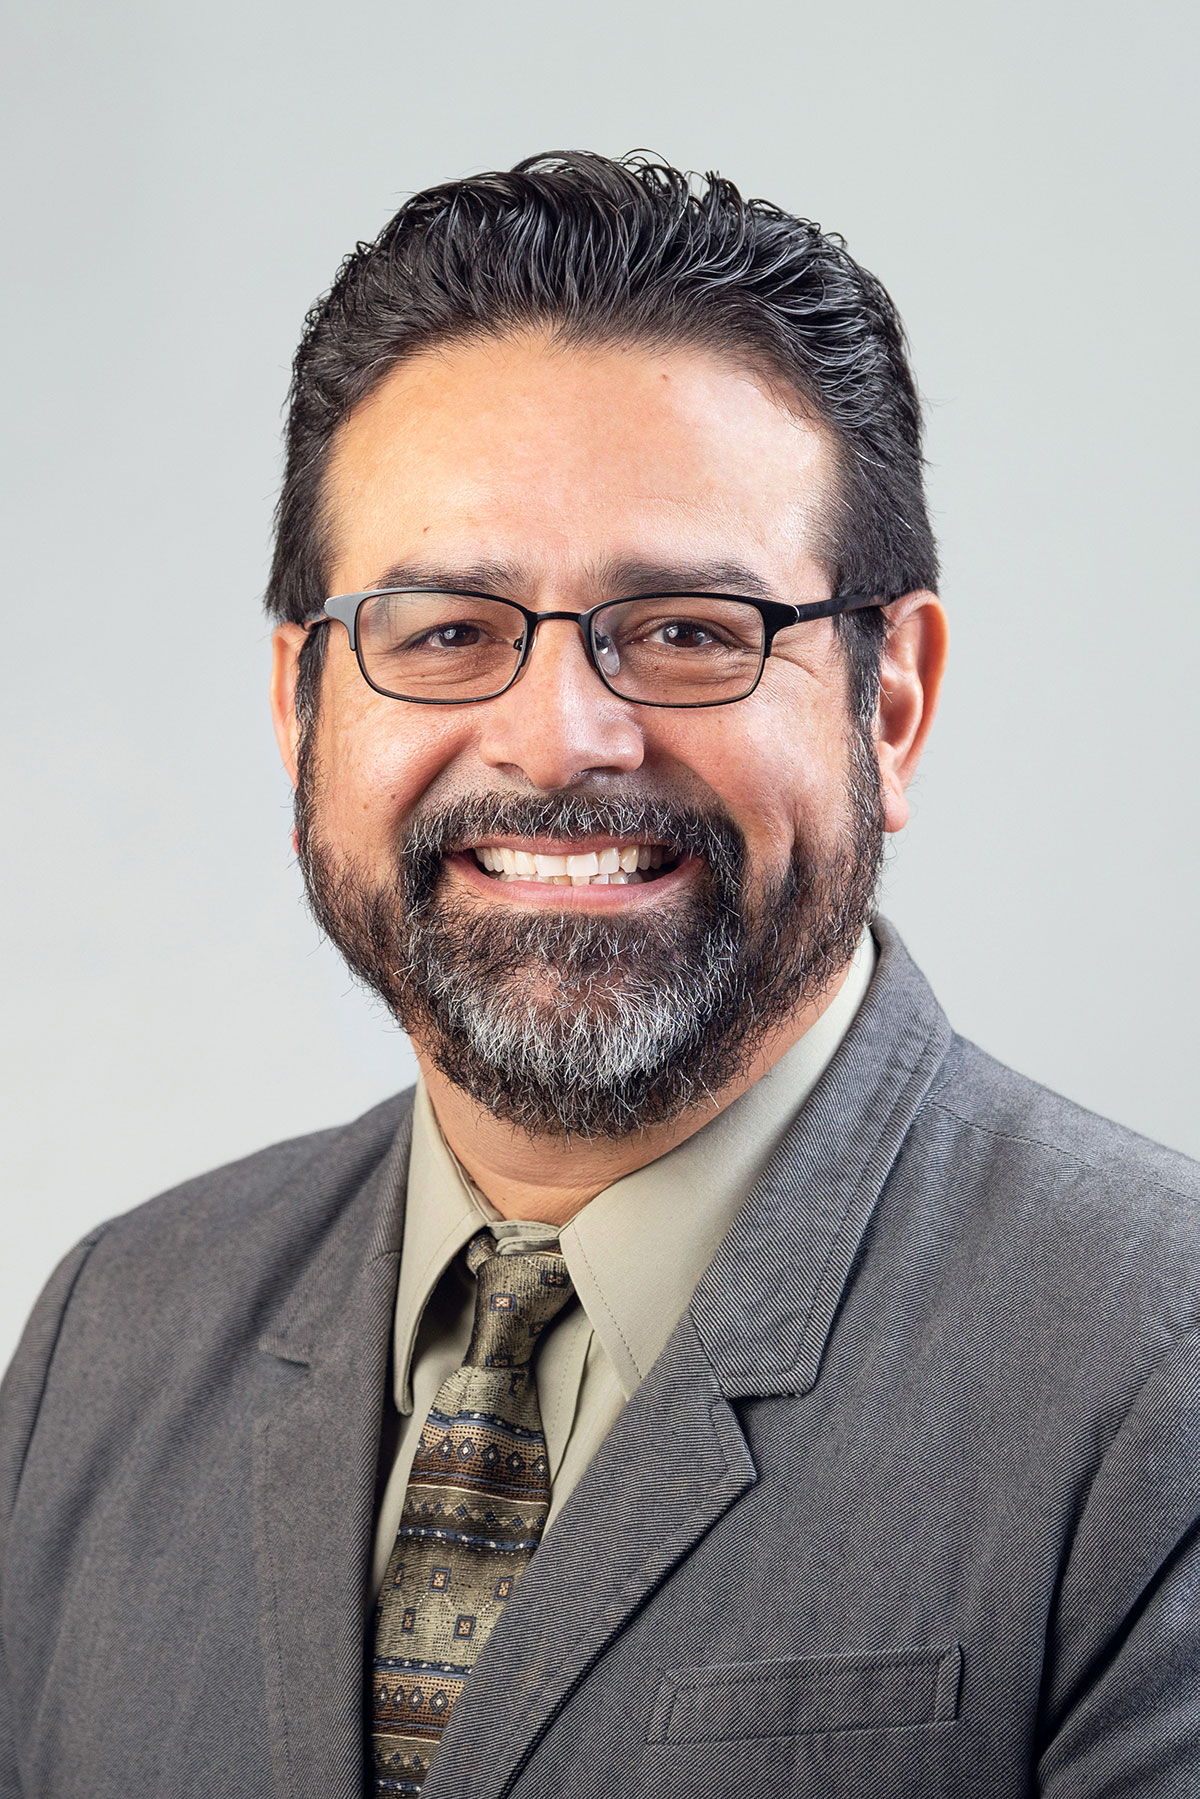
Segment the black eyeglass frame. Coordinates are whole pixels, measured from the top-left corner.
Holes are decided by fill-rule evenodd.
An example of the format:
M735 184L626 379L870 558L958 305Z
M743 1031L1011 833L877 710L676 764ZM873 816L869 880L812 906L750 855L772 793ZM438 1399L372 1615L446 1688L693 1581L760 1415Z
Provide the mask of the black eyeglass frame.
M877 594L847 594L799 606L737 594L685 591L628 596L607 600L581 613L566 611L534 611L507 597L461 588L385 587L329 597L321 611L303 620L304 629L314 629L337 621L345 627L361 673L368 686L383 697L420 705L457 706L482 703L508 692L522 674L531 653L539 624L555 620L574 621L579 625L589 663L609 691L627 703L666 709L698 709L737 703L751 695L758 685L778 632L790 626L856 611L883 607L891 603ZM635 600L669 600L691 598L725 600L753 607L762 617L764 632L759 667L751 685L735 698L684 702L634 699L619 690L601 668L595 643L595 620L606 609ZM437 698L396 694L376 684L366 669L356 628L359 610L366 601L391 595L443 593L508 605L524 620L523 640L513 673L503 686L488 694L463 698Z

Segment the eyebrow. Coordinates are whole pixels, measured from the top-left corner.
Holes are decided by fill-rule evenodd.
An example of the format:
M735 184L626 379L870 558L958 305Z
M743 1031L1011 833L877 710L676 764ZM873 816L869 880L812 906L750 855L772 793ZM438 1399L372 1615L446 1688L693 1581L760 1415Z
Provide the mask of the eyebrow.
M744 563L726 559L686 562L630 558L604 558L589 570L590 583L606 598L629 598L662 594L725 592L764 600L780 597L762 576ZM476 592L504 598L529 587L529 582L515 562L487 561L452 566L416 560L393 563L372 582L372 588L399 588L451 592Z

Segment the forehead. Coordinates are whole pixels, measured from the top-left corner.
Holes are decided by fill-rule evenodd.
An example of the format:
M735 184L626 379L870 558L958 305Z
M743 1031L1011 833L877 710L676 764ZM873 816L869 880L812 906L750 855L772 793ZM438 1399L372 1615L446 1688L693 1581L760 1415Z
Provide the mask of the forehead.
M707 350L646 346L562 346L539 334L453 343L395 366L343 425L333 444L325 490L334 592L374 585L395 561L512 567L532 584L600 582L605 564L736 561L758 570L765 585L786 587L810 574L821 553L821 523L833 483L833 458L826 432L752 373Z

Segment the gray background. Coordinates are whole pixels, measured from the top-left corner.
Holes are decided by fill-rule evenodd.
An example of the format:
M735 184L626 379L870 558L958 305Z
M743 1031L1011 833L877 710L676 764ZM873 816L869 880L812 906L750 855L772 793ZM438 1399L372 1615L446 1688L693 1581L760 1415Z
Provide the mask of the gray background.
M928 407L932 492L954 633L952 672L907 834L892 856L885 900L958 1027L1025 1071L1146 1133L1198 1154L1193 926L1196 885L1196 430L1195 7L864 0L569 6L525 0L440 6L299 0L126 0L25 3L10 22L4 152L5 638L4 677L6 1162L0 1259L0 1360L54 1259L91 1223L226 1158L353 1115L410 1078L408 1047L350 981L305 916L289 844L289 798L266 719L268 633L260 612L287 366L304 312L355 238L372 235L411 189L550 147L650 148L690 167L713 168L843 234L900 303Z

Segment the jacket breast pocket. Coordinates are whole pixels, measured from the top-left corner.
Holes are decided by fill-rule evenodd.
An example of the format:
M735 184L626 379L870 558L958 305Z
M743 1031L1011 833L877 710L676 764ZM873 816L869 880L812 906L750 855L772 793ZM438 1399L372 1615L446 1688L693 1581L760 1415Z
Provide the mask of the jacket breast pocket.
M895 1731L909 1732L951 1723L957 1717L962 1660L958 1644L872 1656L827 1656L738 1664L721 1664L664 1672L646 1736L647 1745L716 1744L725 1741L804 1737L827 1733Z

